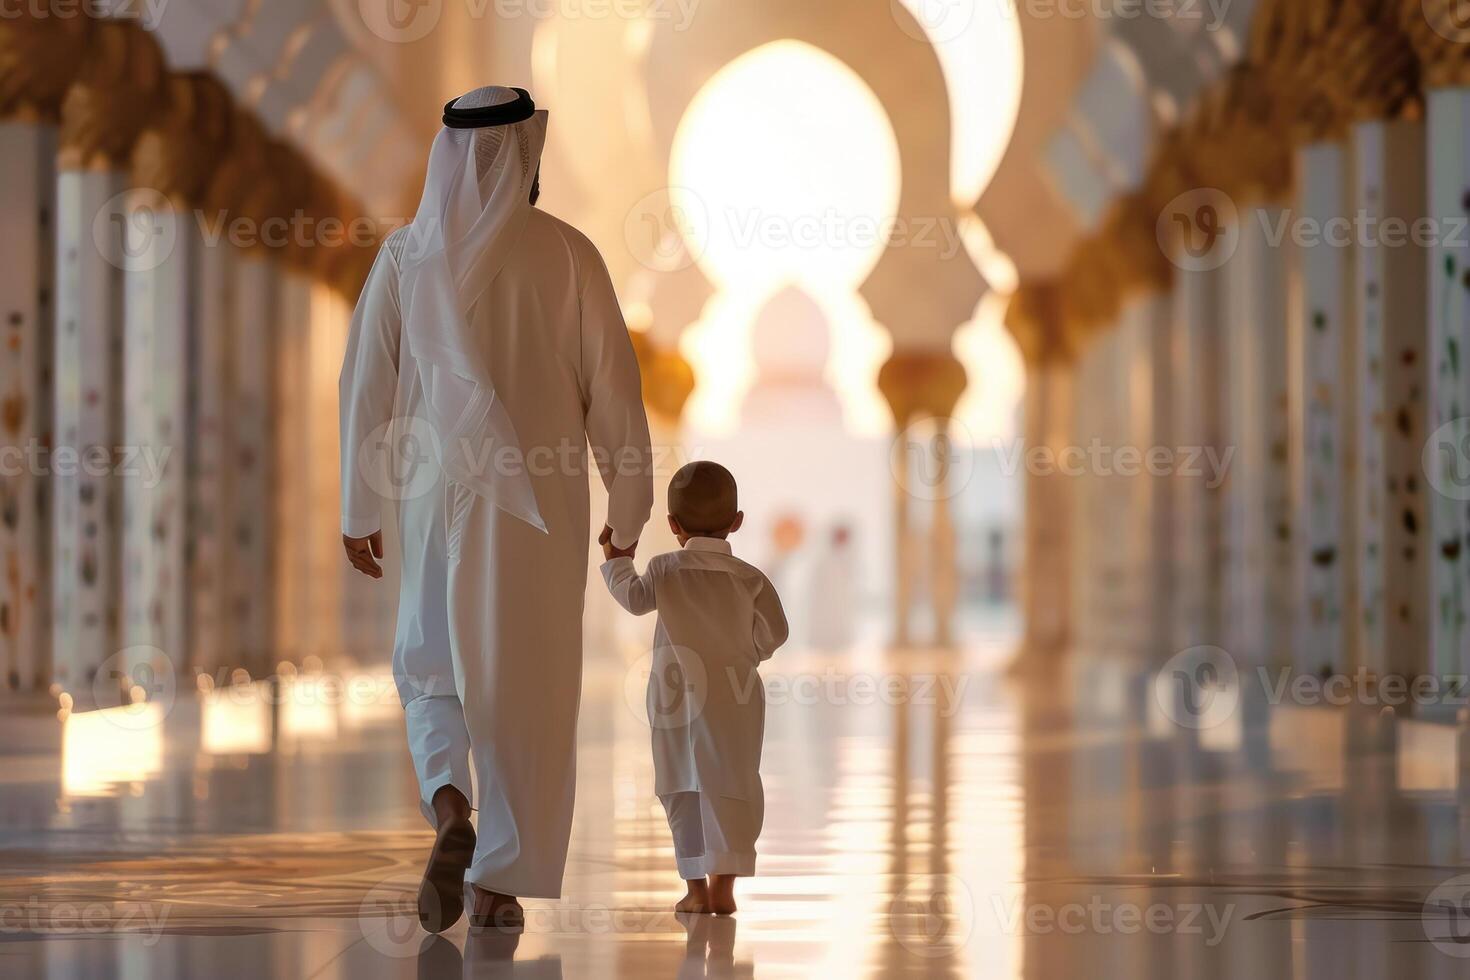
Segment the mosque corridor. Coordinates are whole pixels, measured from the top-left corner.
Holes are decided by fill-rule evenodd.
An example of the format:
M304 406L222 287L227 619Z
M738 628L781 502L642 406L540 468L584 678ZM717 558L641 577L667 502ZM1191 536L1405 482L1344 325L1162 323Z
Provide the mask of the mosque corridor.
M1454 728L1397 723L1332 708L1263 708L1242 697L1228 719L1204 729L1173 724L1149 681L1081 657L1063 682L1012 682L998 669L1013 641L1009 624L992 624L957 654L859 649L837 655L785 650L767 665L766 814L758 877L743 884L735 917L675 917L671 845L653 790L646 724L637 714L644 679L600 660L589 665L583 695L577 816L563 900L531 903L521 937L471 934L464 923L430 941L413 920L413 893L431 837L419 818L392 685L384 672L324 668L241 688L174 692L131 714L9 711L0 722L0 971L8 976L167 977L587 976L1296 977L1457 977L1464 968L1462 845Z

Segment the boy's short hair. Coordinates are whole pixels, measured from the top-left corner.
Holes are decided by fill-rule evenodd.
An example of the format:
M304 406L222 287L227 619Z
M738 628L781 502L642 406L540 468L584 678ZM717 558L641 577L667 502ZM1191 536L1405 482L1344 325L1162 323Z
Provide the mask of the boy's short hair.
M671 481L668 494L669 511L686 533L696 534L712 533L726 531L734 521L738 510L737 484L733 476L725 467L710 461L694 461L680 468Z

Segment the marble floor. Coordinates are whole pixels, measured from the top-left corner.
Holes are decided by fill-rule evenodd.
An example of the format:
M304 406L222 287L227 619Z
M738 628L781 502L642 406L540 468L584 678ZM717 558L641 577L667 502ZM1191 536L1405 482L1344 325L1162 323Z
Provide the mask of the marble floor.
M1343 709L1241 710L1232 722L1206 732L1161 721L1143 678L1082 658L1064 675L1019 685L998 670L1012 638L992 630L956 654L855 650L840 655L790 651L768 664L767 813L759 876L743 884L734 918L677 917L668 909L678 893L667 830L653 793L639 678L607 664L589 666L583 704L578 809L563 901L531 903L523 936L472 935L462 923L438 940L424 936L414 921L411 902L430 837L417 811L390 681L380 671L357 669L288 675L268 684L176 693L172 699L129 714L57 716L54 705L8 704L0 714L0 974L9 977L532 977L1460 977L1470 968L1470 873L1458 800L1459 739L1451 726L1404 725Z

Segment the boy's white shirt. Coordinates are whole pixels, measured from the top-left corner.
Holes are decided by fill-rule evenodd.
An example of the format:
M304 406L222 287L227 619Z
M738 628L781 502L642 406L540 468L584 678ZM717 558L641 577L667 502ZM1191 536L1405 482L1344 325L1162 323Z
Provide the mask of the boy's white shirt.
M657 794L704 792L746 800L759 813L764 807L759 771L765 709L764 690L756 668L787 640L788 628L780 600L768 578L757 568L733 556L727 540L692 536L681 550L654 556L641 576L630 558L613 558L600 567L612 596L635 616L658 610L648 694Z

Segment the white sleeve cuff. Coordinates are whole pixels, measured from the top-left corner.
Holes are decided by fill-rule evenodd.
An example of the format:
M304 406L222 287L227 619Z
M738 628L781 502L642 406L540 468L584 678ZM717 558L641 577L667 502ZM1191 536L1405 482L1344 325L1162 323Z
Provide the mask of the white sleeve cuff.
M342 518L342 532L345 536L355 538L365 538L382 529L380 517L352 517L344 514Z
M599 570L605 582L610 589L613 585L613 577L617 571L621 567L620 563L626 562L629 568L633 570L633 559L623 556L606 560L600 567Z
M612 544L620 550L626 550L632 547L639 541L639 535L626 535L619 531L614 529L611 539Z

